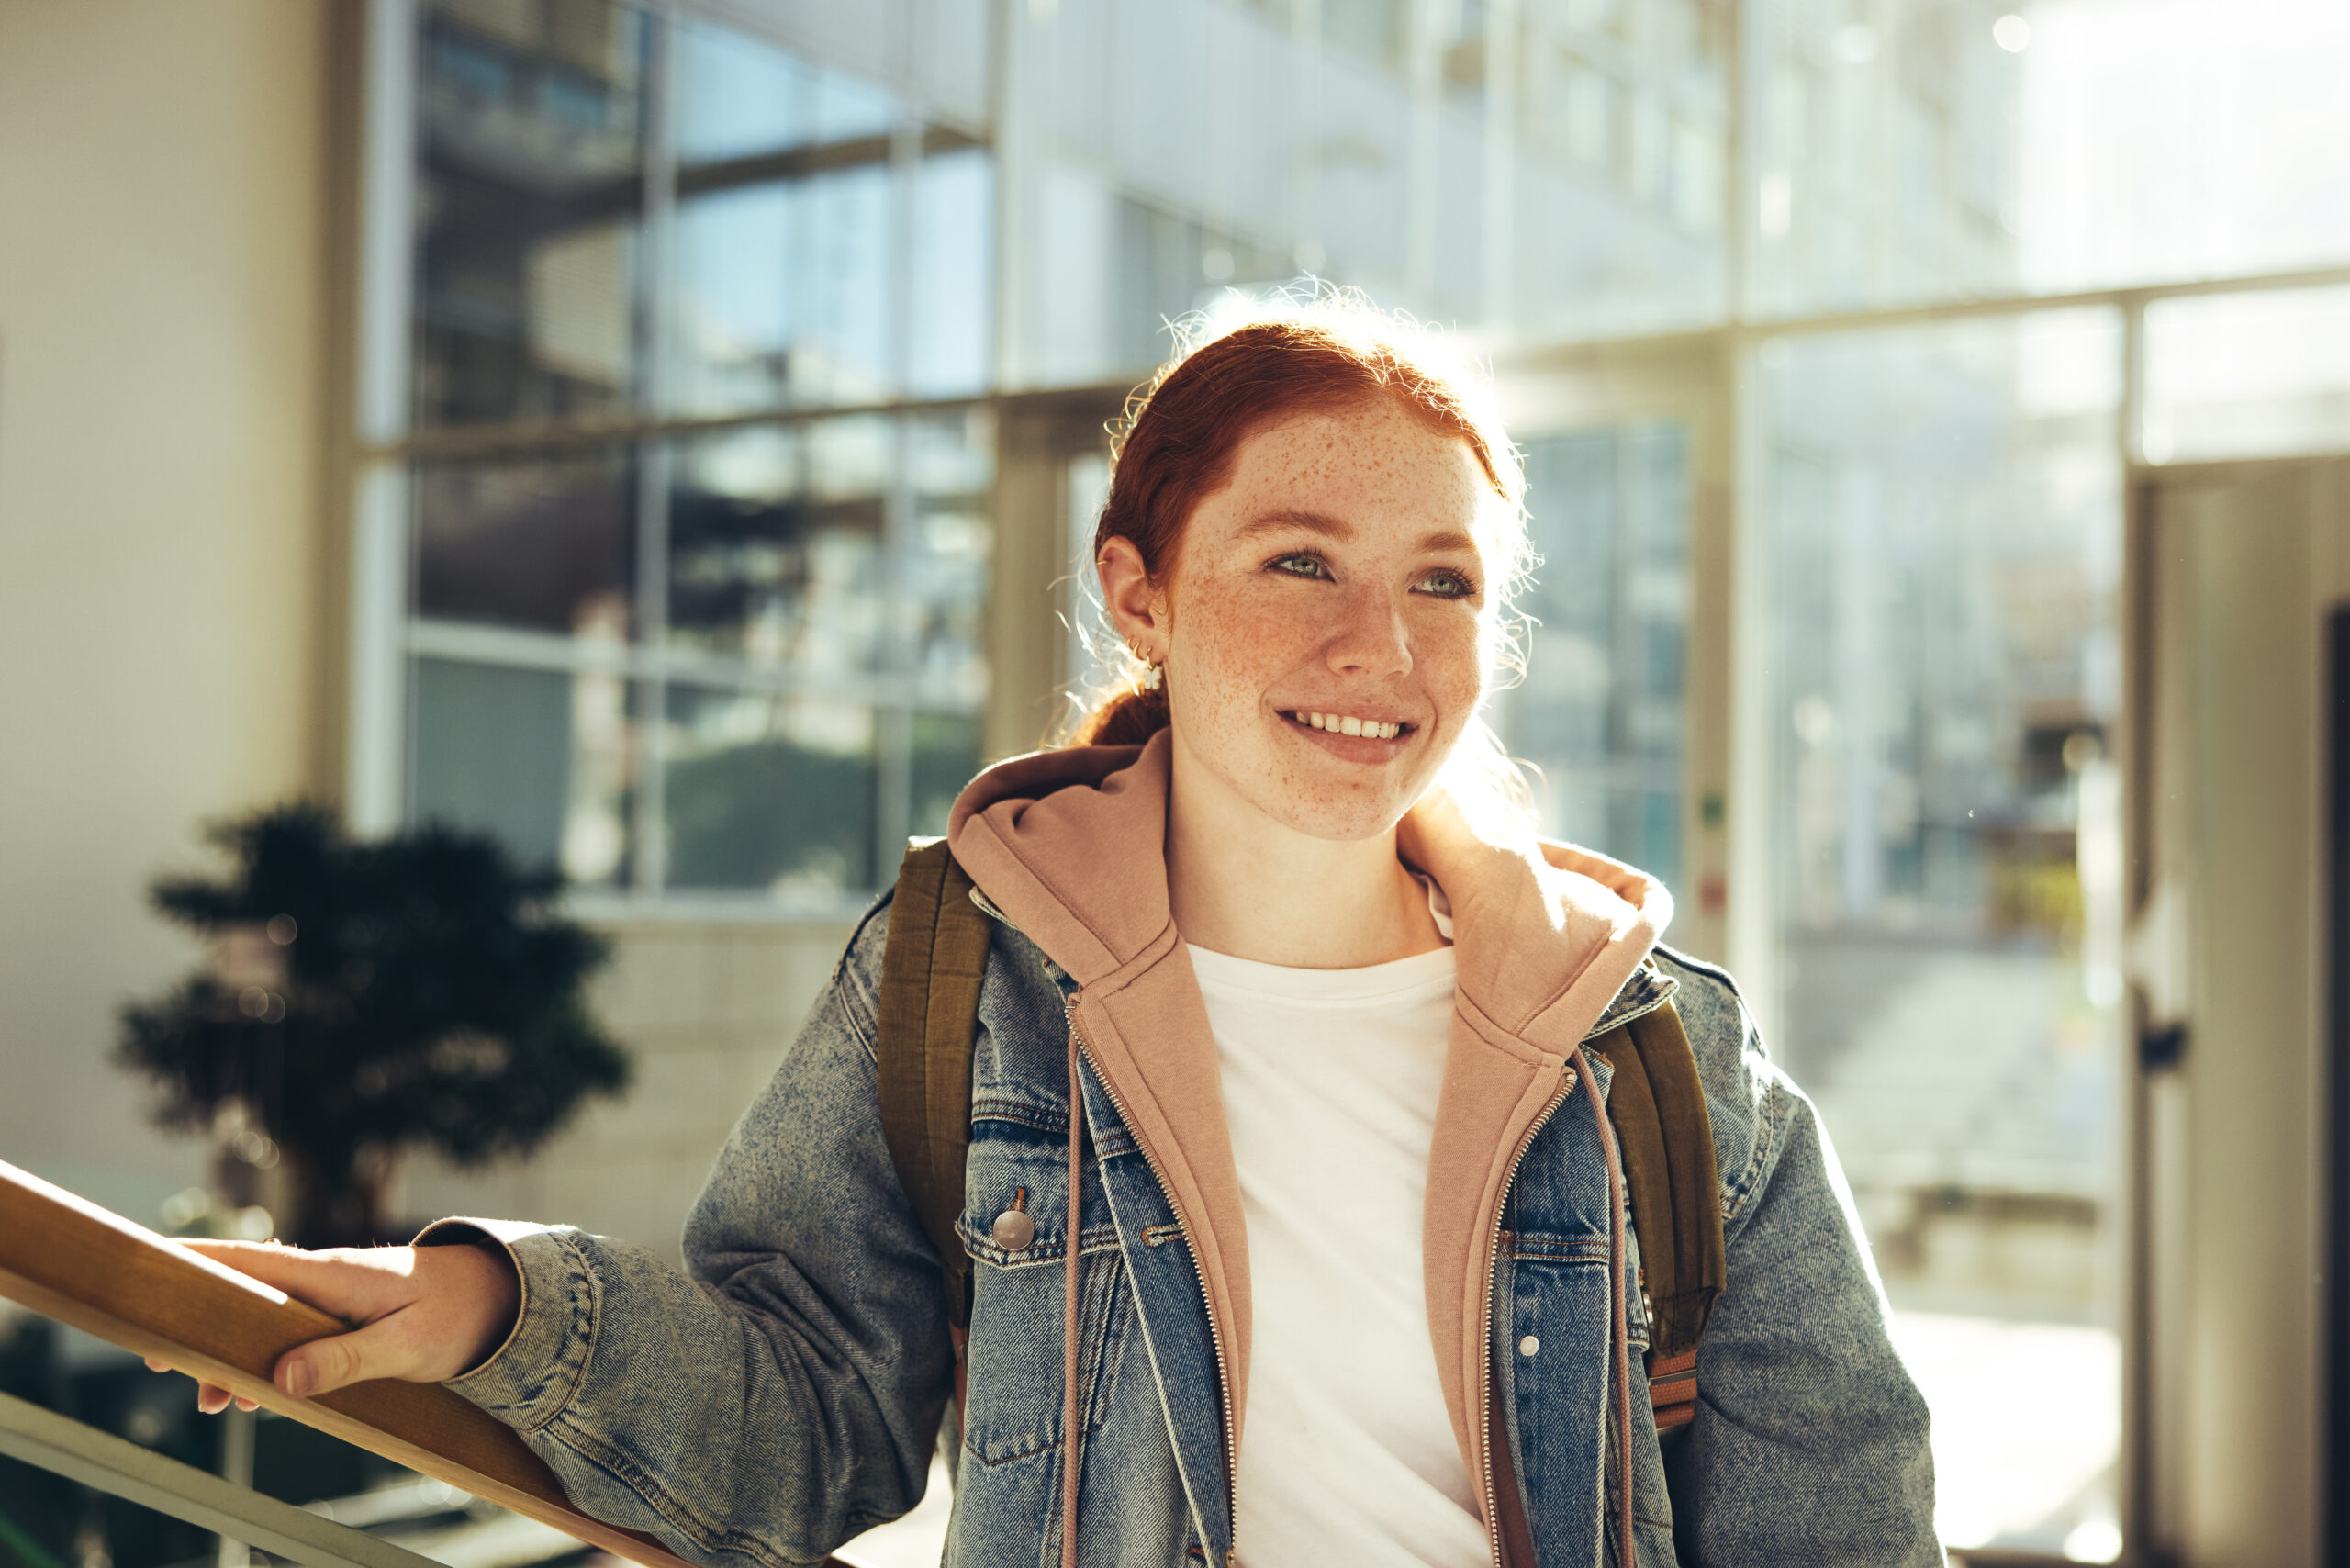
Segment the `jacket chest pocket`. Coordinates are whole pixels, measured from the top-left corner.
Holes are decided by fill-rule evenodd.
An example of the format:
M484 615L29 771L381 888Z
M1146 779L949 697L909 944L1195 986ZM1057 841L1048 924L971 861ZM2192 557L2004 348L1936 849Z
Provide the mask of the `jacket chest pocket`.
M964 1433L965 1449L983 1464L1004 1464L1056 1450L1063 1439L1064 1336L1069 1181L1066 1121L1058 1110L982 1103L975 1108L966 1167L966 1205L956 1228L974 1268ZM1083 1165L1080 1239L1079 1370L1087 1430L1100 1428L1130 1340L1133 1306L1114 1224L1089 1148Z
M1610 1252L1607 1169L1589 1124L1587 1107L1577 1104L1545 1126L1527 1153L1505 1205L1502 1259L1517 1281L1521 1312L1535 1299L1568 1300L1585 1290L1595 1292L1603 1324L1608 1311L1606 1287ZM1625 1217L1627 1320L1632 1350L1642 1353L1648 1345L1648 1316L1640 1289L1640 1239L1628 1212ZM1541 1327L1517 1328L1514 1339L1530 1331L1541 1337ZM1496 1303L1513 1299L1509 1292L1496 1291Z

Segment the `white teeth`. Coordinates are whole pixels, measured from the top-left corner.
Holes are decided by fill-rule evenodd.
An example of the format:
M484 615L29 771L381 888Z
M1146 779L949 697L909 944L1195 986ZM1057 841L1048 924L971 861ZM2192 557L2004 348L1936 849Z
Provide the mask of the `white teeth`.
M1385 739L1395 739L1404 726L1399 722L1364 720L1358 717L1299 711L1293 716L1300 722L1318 730L1352 735Z

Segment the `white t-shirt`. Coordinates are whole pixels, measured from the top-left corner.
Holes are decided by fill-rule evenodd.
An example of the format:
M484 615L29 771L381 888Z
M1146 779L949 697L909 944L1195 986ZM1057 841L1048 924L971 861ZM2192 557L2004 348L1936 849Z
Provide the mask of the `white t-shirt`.
M1426 1306L1422 1247L1427 1169L1454 996L1454 958L1449 948L1364 969L1317 971L1263 964L1191 948L1221 1059L1225 1100L1243 1198L1252 1294L1251 1363L1238 1475L1236 1541L1243 1565L1345 1562L1352 1568L1483 1568L1491 1560L1475 1486L1460 1456L1439 1383Z

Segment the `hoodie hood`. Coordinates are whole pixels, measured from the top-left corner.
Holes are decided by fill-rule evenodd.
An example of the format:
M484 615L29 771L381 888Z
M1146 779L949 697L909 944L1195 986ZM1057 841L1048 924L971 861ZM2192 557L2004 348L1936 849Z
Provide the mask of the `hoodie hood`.
M1221 1092L1219 1057L1187 950L1172 923L1165 853L1172 737L1164 730L1142 746L1069 748L1021 756L987 770L964 790L949 818L951 852L988 898L1080 988L1075 1015L1091 1058L1165 1179L1200 1268L1217 1341L1227 1356L1236 1446L1245 1409L1249 1330L1246 1225ZM1399 857L1437 883L1450 905L1459 986L1431 1149L1423 1255L1432 1343L1460 1449L1474 1475L1486 1470L1485 1300L1500 1203L1523 1143L1568 1088L1567 1059L1648 957L1671 917L1671 897L1652 877L1584 850L1483 828L1439 789L1407 812L1398 831Z
M1164 849L1172 744L1164 730L1146 745L1070 747L1020 756L983 771L962 791L951 812L948 834L952 851L990 900L1082 986L1108 977L1159 946L1173 925ZM1673 901L1662 883L1636 868L1573 846L1481 829L1449 794L1438 789L1416 806L1398 826L1403 860L1438 882L1450 906L1460 984L1505 1029L1567 1044L1579 1042L1658 941L1672 917Z

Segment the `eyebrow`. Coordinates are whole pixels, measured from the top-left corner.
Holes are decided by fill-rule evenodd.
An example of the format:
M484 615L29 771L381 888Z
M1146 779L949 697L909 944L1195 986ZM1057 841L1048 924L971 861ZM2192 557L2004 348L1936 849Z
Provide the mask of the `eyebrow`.
M1241 527L1237 537L1243 542L1296 529L1340 543L1350 542L1357 535L1353 525L1341 518L1309 510L1283 509L1259 515ZM1418 545L1423 552L1475 551L1476 543L1469 533L1455 530L1441 530L1424 536Z

